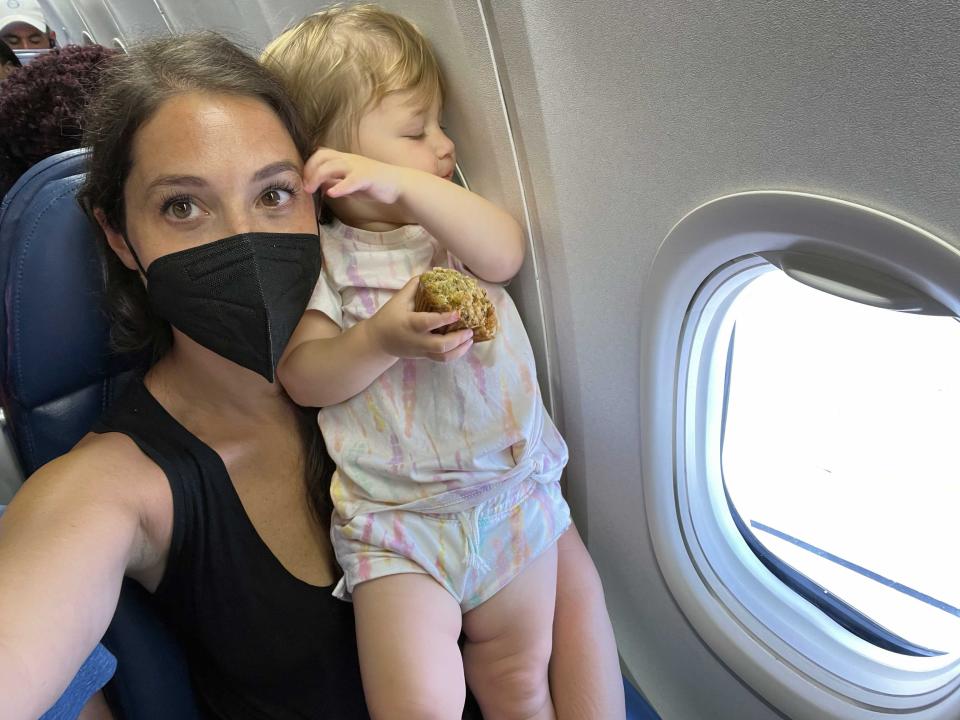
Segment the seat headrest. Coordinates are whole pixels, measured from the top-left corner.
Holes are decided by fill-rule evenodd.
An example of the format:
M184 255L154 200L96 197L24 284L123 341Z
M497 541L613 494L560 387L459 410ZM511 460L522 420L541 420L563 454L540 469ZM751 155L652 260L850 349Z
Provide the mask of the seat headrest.
M86 433L110 400L112 379L133 364L130 359L112 356L108 349L109 324L102 307L103 275L93 228L74 198L84 176L75 174L62 177L63 170L84 157L72 150L70 158L50 158L47 166L36 168L12 190L0 220L0 269L4 281L2 374L7 408L25 473L66 451Z
M60 153L47 158L32 167L20 177L0 202L0 275L4 276L9 265L10 252L15 245L15 240L23 231L20 222L23 214L34 201L38 192L48 184L65 177L82 175L86 168L89 152L85 147ZM6 309L0 306L0 335L5 334L6 328ZM5 353L0 353L0 377L5 376Z
M15 221L24 207L28 205L37 188L54 180L73 175L79 175L85 172L89 151L86 147L59 153L42 160L24 173L9 190L0 203L0 226Z

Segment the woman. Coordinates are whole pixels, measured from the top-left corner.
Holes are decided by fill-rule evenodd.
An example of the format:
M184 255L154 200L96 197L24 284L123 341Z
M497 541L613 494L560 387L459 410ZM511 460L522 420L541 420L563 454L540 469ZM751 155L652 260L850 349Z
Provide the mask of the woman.
M329 514L325 460L313 416L293 406L272 378L278 358L316 277L317 228L313 198L302 190L300 173L306 146L294 111L275 78L228 42L212 33L153 41L111 62L85 128L93 154L82 198L104 232L115 343L122 348L150 347L158 359L71 452L39 470L19 492L0 522L0 691L7 718L34 718L52 704L107 628L125 574L145 586L185 644L198 697L213 718L365 717L350 606L330 598L330 587L338 577L325 528ZM597 686L617 658L596 574L575 532L561 539L555 652L552 670L559 717L622 717L622 689ZM586 636L581 628L599 625L600 637ZM64 597L72 598L70 614L62 611Z

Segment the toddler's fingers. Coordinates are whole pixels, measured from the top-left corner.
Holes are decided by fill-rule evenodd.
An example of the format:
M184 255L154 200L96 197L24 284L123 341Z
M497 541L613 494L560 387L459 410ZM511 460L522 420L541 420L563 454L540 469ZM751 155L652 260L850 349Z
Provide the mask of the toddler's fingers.
M304 191L311 195L315 193L320 188L321 182L313 177L304 170L303 179L303 187Z
M371 184L369 180L351 175L347 175L344 179L330 187L326 194L329 197L335 198L347 195L363 190L368 190Z
M305 172L303 178L303 187L305 191L311 194L326 187L328 188L333 184L339 181L343 178L343 174L334 173L327 168L319 168L311 174Z
M437 362L451 362L460 358L468 352L473 345L472 334L469 339L446 353L427 353L428 358Z
M324 147L318 147L311 155L305 163L305 169L318 166L331 159L338 157L341 153L338 151Z
M471 329L465 329L441 335L435 334L429 336L427 346L427 352L438 355L442 355L450 352L458 348L465 343L472 342L473 332Z
M302 173L304 190L312 194L318 190L322 183L322 179L320 175L320 170L326 158L321 154L325 151L322 149L314 153L307 161L304 166Z
M413 310L416 293L419 282L419 276L412 276L407 282L396 294L393 301L400 303L411 311Z
M344 163L338 163L334 166L333 162L340 159L341 153L321 147L308 160L303 169L304 188L307 192L314 193L325 180L329 179L338 174L342 178L344 174L343 169Z
M459 311L444 312L446 313L432 312L424 312L414 313L412 323L414 330L419 333L427 333L454 323L459 319Z
M346 162L333 158L318 166L312 170L309 176L310 181L315 185L331 180L341 180L347 177L350 171L350 167Z

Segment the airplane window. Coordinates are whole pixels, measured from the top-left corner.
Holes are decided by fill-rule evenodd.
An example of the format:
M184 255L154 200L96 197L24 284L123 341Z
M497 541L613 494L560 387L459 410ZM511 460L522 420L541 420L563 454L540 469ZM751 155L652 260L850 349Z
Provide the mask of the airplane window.
M723 197L694 209L670 230L645 281L641 316L643 433L641 445L645 510L658 564L682 611L710 648L740 677L766 677L761 694L786 715L839 718L859 717L867 706L886 716L930 712L930 718L960 718L960 575L955 571L960 509L960 444L955 440L960 399L959 249L919 227L888 214L847 201L801 193L760 191Z
M960 652L960 575L954 571L960 509L960 443L956 442L960 386L960 325L954 317L924 316L871 307L811 288L772 268L746 283L725 314L732 329L726 360L723 418L719 424L721 477L733 517L752 550L781 579L856 634L884 648L913 656ZM840 618L822 603L839 608Z

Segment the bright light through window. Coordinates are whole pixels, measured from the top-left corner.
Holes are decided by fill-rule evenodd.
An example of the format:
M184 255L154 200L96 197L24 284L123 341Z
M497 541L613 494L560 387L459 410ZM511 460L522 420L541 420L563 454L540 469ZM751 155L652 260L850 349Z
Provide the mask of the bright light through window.
M960 575L956 560L960 542L960 324L954 318L917 316L864 306L807 287L773 270L747 285L729 309L736 321L722 463L725 481L734 505L757 539L779 558L890 631L915 644L938 651L960 652Z

